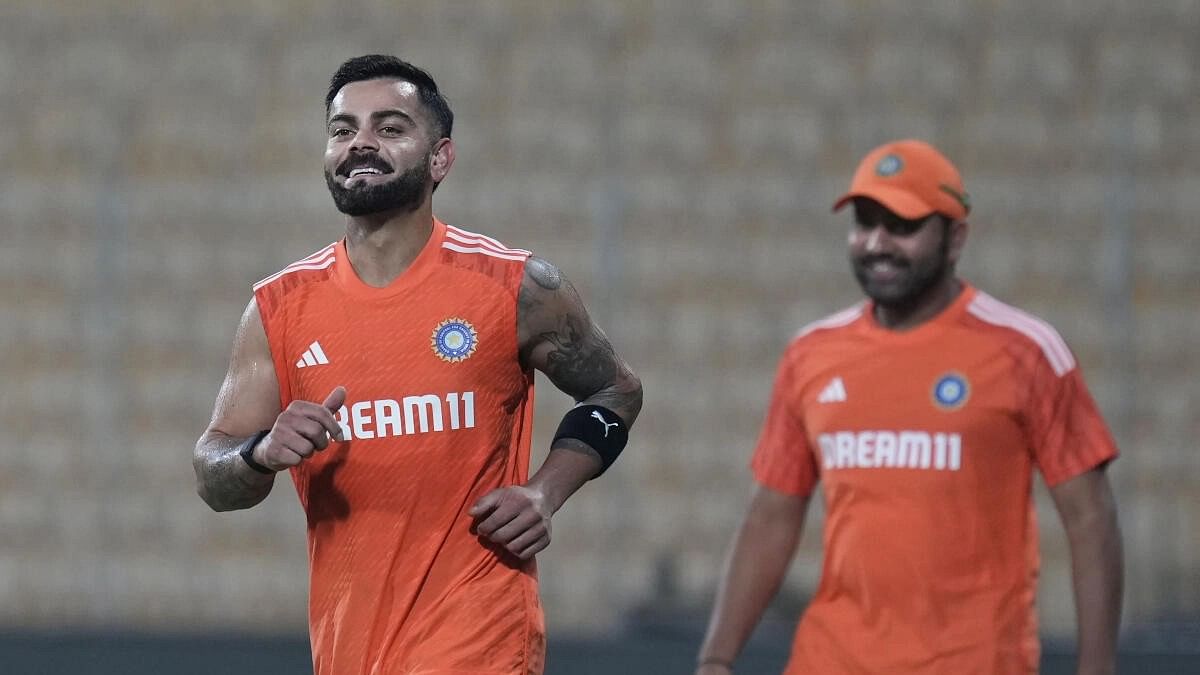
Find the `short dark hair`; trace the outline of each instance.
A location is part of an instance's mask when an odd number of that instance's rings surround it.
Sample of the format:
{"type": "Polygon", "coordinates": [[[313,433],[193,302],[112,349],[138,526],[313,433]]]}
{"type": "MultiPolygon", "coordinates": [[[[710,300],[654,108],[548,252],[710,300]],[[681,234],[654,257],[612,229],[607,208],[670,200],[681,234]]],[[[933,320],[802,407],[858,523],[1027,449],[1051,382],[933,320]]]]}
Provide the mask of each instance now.
{"type": "Polygon", "coordinates": [[[352,82],[386,78],[394,78],[409,82],[417,87],[419,99],[431,114],[436,138],[451,138],[454,116],[447,101],[430,75],[422,69],[394,56],[372,54],[352,58],[341,64],[331,79],[325,100],[326,113],[328,117],[333,100],[342,88],[352,82]]]}

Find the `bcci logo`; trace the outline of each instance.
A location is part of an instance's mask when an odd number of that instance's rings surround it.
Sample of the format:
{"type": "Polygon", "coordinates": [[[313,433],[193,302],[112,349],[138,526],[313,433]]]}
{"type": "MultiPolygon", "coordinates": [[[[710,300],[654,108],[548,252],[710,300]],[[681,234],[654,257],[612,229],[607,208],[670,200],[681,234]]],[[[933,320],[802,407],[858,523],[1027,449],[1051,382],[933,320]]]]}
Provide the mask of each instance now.
{"type": "Polygon", "coordinates": [[[889,177],[895,175],[900,172],[903,167],[903,162],[899,156],[892,154],[888,154],[879,161],[876,166],[876,174],[882,177],[889,177]]]}
{"type": "Polygon", "coordinates": [[[476,330],[469,322],[460,318],[451,318],[442,322],[434,329],[431,339],[431,345],[434,352],[440,359],[453,363],[461,362],[471,356],[477,347],[478,339],[476,330]]]}
{"type": "Polygon", "coordinates": [[[937,406],[946,410],[952,410],[960,408],[967,400],[970,392],[968,383],[965,377],[956,373],[948,373],[939,378],[936,382],[933,389],[933,396],[934,402],[937,406]]]}

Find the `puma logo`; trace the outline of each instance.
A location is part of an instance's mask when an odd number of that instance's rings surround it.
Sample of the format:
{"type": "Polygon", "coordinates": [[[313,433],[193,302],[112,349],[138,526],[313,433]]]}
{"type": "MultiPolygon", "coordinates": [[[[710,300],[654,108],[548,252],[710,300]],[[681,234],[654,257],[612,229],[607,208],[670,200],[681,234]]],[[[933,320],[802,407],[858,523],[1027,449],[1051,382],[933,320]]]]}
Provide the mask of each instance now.
{"type": "Polygon", "coordinates": [[[619,423],[607,423],[605,419],[599,411],[593,411],[590,416],[600,421],[605,427],[605,431],[604,434],[606,439],[609,431],[609,427],[614,427],[619,426],[619,423]]]}

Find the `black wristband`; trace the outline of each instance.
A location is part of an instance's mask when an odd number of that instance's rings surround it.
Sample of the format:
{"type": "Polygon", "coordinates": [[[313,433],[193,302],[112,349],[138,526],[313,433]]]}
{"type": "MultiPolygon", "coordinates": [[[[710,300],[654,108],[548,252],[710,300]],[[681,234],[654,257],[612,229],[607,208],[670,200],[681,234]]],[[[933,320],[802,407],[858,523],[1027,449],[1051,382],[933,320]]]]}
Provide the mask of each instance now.
{"type": "Polygon", "coordinates": [[[610,409],[596,405],[578,405],[567,412],[559,426],[554,438],[555,443],[560,439],[569,438],[583,442],[598,453],[602,461],[602,467],[593,478],[603,474],[616,460],[626,445],[628,438],[628,428],[622,418],[610,409]]]}
{"type": "Polygon", "coordinates": [[[272,475],[277,472],[257,462],[253,457],[253,450],[262,439],[268,434],[270,430],[263,430],[246,440],[238,449],[238,453],[249,467],[256,472],[268,475],[272,475]]]}

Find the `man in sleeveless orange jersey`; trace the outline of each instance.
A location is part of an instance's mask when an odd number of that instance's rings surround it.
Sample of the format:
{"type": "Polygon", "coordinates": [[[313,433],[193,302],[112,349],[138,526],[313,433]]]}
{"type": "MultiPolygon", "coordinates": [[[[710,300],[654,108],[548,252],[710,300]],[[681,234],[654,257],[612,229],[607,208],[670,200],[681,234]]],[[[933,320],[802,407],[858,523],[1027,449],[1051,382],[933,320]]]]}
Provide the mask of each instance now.
{"type": "Polygon", "coordinates": [[[732,546],[699,659],[696,675],[726,675],[783,578],[797,546],[810,495],[821,480],[826,514],[821,581],[797,628],[786,674],[920,675],[979,673],[998,675],[1037,673],[1039,650],[1034,604],[1038,557],[1031,488],[1035,468],[1047,483],[1069,539],[1078,626],[1079,674],[1113,673],[1121,603],[1122,556],[1113,495],[1104,469],[1118,452],[1065,342],[1049,324],[993,298],[955,275],[955,267],[967,239],[969,202],[958,170],[930,144],[909,140],[885,144],[866,156],[834,210],[852,204],[854,218],[848,237],[850,265],[868,300],[800,330],[781,358],[765,425],[750,464],[758,487],[732,546]]]}
{"type": "Polygon", "coordinates": [[[583,483],[601,474],[618,456],[642,404],[641,383],[589,316],[576,290],[553,264],[490,237],[440,222],[432,213],[432,194],[455,161],[451,108],[428,73],[393,56],[368,55],[342,63],[327,90],[326,182],[338,209],[346,215],[345,237],[257,282],[234,338],[231,362],[208,428],[193,453],[199,493],[214,510],[248,509],[266,498],[279,471],[289,471],[307,517],[310,566],[310,630],[315,674],[324,675],[419,673],[426,675],[523,675],[543,672],[544,626],[537,590],[534,555],[550,543],[551,517],[583,483]],[[529,477],[535,368],[579,403],[565,414],[545,462],[529,477]]]}

